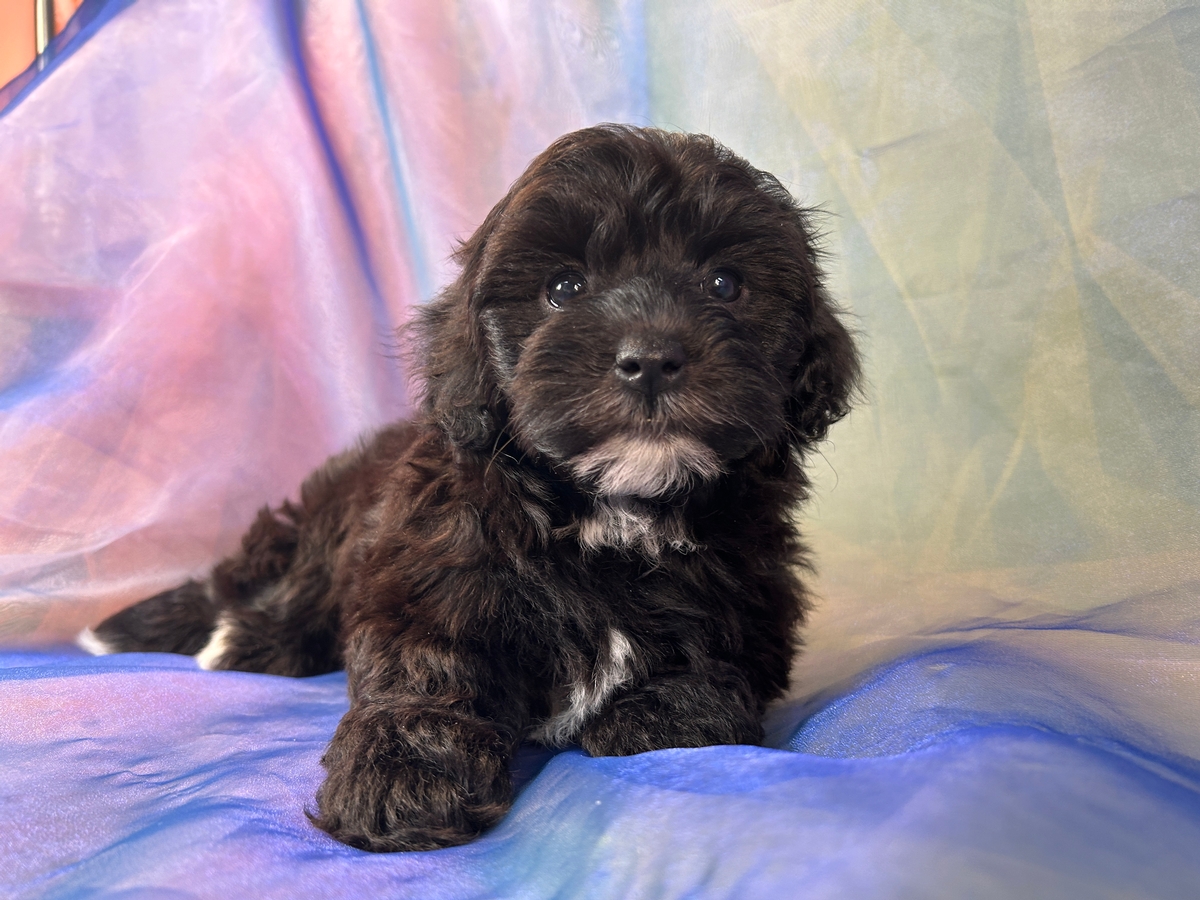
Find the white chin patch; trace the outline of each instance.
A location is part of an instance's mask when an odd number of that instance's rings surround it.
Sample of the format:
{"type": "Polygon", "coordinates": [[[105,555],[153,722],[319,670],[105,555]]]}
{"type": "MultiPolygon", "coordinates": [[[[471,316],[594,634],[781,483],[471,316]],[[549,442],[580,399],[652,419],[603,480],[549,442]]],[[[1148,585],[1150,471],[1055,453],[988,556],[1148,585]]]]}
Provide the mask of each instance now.
{"type": "Polygon", "coordinates": [[[88,653],[98,656],[111,654],[115,651],[94,633],[91,628],[85,628],[76,636],[76,644],[88,653]]]}
{"type": "Polygon", "coordinates": [[[712,480],[722,474],[723,469],[717,456],[710,448],[690,437],[678,436],[651,439],[643,437],[623,435],[611,438],[571,462],[578,475],[595,479],[600,494],[609,496],[658,497],[687,486],[697,480],[712,480]]]}

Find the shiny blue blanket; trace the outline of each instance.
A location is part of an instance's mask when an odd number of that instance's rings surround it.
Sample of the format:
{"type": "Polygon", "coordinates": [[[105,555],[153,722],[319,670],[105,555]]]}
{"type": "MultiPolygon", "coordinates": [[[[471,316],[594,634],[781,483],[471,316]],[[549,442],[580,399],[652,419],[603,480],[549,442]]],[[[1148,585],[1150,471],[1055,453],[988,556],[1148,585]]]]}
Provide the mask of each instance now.
{"type": "Polygon", "coordinates": [[[306,679],[199,671],[190,658],[153,654],[90,658],[71,652],[11,652],[0,658],[0,797],[0,895],[24,897],[411,897],[415,898],[688,897],[1190,897],[1200,883],[1200,760],[1170,752],[1113,712],[1105,691],[1086,679],[992,638],[911,653],[806,710],[786,707],[773,716],[783,733],[778,748],[723,747],[655,752],[629,758],[591,758],[576,749],[554,754],[527,746],[513,767],[521,790],[512,813],[493,831],[472,845],[429,853],[372,855],[339,845],[311,826],[303,814],[320,779],[319,757],[347,703],[342,674],[306,679]]]}

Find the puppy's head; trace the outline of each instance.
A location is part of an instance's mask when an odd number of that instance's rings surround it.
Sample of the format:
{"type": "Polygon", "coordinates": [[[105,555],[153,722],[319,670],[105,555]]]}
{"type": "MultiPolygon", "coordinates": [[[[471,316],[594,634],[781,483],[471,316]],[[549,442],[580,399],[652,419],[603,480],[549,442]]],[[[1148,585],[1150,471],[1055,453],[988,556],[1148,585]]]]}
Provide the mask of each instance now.
{"type": "Polygon", "coordinates": [[[561,138],[536,159],[456,255],[463,269],[456,283],[424,310],[420,326],[425,372],[425,409],[458,444],[485,450],[508,438],[599,496],[665,497],[729,471],[757,451],[802,450],[844,414],[859,370],[853,345],[824,292],[806,216],[775,178],[750,166],[711,138],[612,125],[584,129],[561,138]]]}

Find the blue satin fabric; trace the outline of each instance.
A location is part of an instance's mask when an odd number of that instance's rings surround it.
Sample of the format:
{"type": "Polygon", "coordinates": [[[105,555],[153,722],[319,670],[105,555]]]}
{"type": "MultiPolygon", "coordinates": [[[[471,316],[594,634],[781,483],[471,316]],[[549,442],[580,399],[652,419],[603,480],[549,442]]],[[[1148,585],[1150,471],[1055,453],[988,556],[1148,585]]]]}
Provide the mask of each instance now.
{"type": "Polygon", "coordinates": [[[520,792],[512,813],[493,831],[469,846],[428,853],[373,855],[338,845],[303,817],[321,777],[319,757],[347,703],[342,674],[299,680],[239,673],[202,673],[189,658],[155,654],[89,658],[73,652],[12,652],[0,657],[0,793],[2,797],[0,894],[35,897],[557,897],[1188,897],[1200,883],[1200,760],[1165,750],[1111,713],[1111,697],[1076,674],[992,639],[954,643],[907,655],[816,704],[780,748],[733,747],[662,751],[628,758],[591,758],[576,749],[554,754],[527,746],[513,765],[520,792]]]}

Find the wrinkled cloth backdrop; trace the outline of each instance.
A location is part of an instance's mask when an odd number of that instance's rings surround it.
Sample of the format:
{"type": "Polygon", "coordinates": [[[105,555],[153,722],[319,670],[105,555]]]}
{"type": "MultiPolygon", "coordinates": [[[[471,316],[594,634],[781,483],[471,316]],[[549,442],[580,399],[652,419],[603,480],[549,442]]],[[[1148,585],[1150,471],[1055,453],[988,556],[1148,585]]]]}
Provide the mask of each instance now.
{"type": "Polygon", "coordinates": [[[0,91],[0,641],[0,893],[13,896],[1180,897],[1200,893],[1200,192],[1200,7],[1152,0],[942,2],[938,0],[597,0],[388,3],[383,0],[86,0],[40,73],[32,69],[0,91]],[[90,660],[60,646],[83,625],[203,568],[230,549],[258,506],[283,500],[317,462],[409,406],[395,329],[449,277],[448,258],[533,155],[561,133],[604,120],[711,133],[822,210],[831,289],[851,314],[866,353],[867,402],[835,430],[814,469],[819,491],[802,519],[819,559],[818,605],[791,700],[771,713],[771,748],[712,748],[610,760],[528,751],[517,766],[524,787],[512,816],[477,844],[437,853],[372,856],[340,846],[309,826],[301,813],[319,781],[318,757],[346,703],[343,675],[304,680],[197,671],[190,659],[153,654],[90,660]]]}

